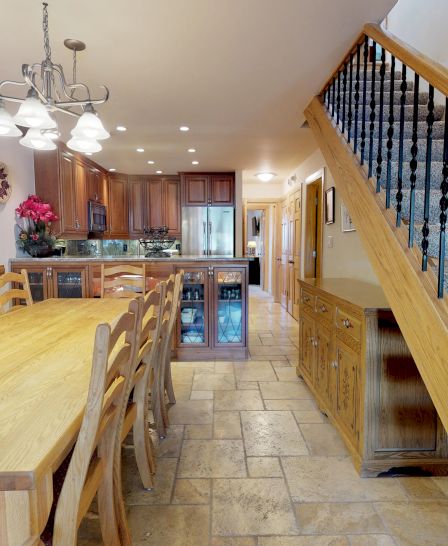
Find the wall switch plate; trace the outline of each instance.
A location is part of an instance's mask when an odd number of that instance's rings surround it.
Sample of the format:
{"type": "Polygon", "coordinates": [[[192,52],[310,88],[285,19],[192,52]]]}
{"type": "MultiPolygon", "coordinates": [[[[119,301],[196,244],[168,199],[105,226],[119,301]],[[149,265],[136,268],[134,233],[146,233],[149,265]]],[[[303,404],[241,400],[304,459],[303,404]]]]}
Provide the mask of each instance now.
{"type": "Polygon", "coordinates": [[[328,236],[327,239],[327,244],[328,248],[333,248],[334,245],[333,236],[328,236]]]}

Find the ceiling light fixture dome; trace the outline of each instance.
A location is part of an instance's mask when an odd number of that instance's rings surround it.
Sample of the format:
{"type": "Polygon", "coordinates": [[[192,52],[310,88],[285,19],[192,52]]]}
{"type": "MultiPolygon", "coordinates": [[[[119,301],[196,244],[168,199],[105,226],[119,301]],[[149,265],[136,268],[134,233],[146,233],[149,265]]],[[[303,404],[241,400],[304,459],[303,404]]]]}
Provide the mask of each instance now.
{"type": "Polygon", "coordinates": [[[57,125],[55,120],[51,118],[47,109],[37,97],[37,93],[32,89],[30,89],[24,102],[21,104],[17,113],[14,117],[14,124],[30,128],[43,129],[51,129],[56,128],[57,125]]]}
{"type": "Polygon", "coordinates": [[[14,123],[14,121],[12,117],[9,113],[5,108],[2,100],[0,98],[0,136],[6,136],[13,137],[22,136],[22,133],[14,123]]]}
{"type": "Polygon", "coordinates": [[[76,138],[83,138],[99,140],[109,139],[110,135],[109,132],[105,129],[100,119],[95,113],[94,108],[91,105],[87,106],[85,111],[78,120],[76,127],[71,132],[72,136],[76,138]]]}
{"type": "Polygon", "coordinates": [[[29,129],[24,137],[19,140],[20,144],[26,147],[41,151],[45,151],[52,150],[56,149],[56,145],[47,135],[42,133],[40,129],[32,128],[29,129]]]}
{"type": "Polygon", "coordinates": [[[94,153],[101,151],[102,147],[100,143],[93,139],[74,137],[67,142],[67,146],[71,149],[83,153],[89,152],[94,153]]]}
{"type": "Polygon", "coordinates": [[[260,172],[255,175],[260,181],[264,182],[268,182],[272,180],[276,175],[275,173],[269,172],[260,172]]]}

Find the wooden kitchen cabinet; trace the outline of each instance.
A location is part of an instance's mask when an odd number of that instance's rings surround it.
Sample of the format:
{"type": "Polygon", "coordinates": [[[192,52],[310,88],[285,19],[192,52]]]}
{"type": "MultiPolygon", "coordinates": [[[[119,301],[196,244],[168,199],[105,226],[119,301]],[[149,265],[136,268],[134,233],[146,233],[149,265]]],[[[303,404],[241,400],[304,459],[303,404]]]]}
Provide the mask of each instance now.
{"type": "Polygon", "coordinates": [[[182,199],[183,206],[233,206],[235,202],[235,180],[234,173],[181,173],[182,199]]]}
{"type": "Polygon", "coordinates": [[[340,433],[352,456],[356,468],[362,476],[374,476],[399,467],[414,467],[437,474],[448,474],[448,443],[447,436],[383,293],[379,287],[351,279],[311,279],[300,282],[300,340],[297,373],[303,377],[322,411],[328,416],[340,433]]]}
{"type": "Polygon", "coordinates": [[[128,212],[128,179],[127,175],[114,173],[109,176],[109,196],[108,200],[109,218],[109,231],[111,238],[124,239],[128,238],[129,225],[128,212]]]}

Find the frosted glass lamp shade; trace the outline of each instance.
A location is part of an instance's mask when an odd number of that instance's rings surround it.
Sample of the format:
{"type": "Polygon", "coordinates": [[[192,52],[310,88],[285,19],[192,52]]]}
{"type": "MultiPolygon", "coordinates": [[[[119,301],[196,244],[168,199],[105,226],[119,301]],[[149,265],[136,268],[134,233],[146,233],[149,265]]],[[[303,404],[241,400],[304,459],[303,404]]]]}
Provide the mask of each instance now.
{"type": "Polygon", "coordinates": [[[40,151],[48,150],[52,150],[56,149],[56,144],[44,134],[41,133],[40,129],[31,128],[24,137],[20,140],[20,144],[26,147],[34,149],[40,151]]]}
{"type": "Polygon", "coordinates": [[[76,127],[71,131],[72,136],[76,138],[85,139],[90,139],[101,140],[109,138],[110,134],[106,131],[99,117],[91,112],[84,112],[78,120],[76,127]]]}
{"type": "Polygon", "coordinates": [[[83,153],[95,153],[101,151],[102,147],[97,141],[93,139],[74,137],[67,142],[67,146],[71,149],[83,153]]]}
{"type": "Polygon", "coordinates": [[[56,121],[50,117],[49,112],[39,99],[31,96],[22,103],[14,119],[14,123],[21,126],[38,129],[52,129],[57,127],[56,121]]]}
{"type": "Polygon", "coordinates": [[[4,136],[13,137],[22,136],[22,133],[14,123],[12,116],[8,112],[0,102],[0,136],[4,136]]]}

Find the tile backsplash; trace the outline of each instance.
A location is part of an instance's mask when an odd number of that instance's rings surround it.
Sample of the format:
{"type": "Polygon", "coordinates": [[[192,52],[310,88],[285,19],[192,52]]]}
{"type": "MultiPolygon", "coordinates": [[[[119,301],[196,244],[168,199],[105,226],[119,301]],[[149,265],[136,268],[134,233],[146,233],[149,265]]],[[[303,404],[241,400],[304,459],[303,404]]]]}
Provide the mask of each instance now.
{"type": "MultiPolygon", "coordinates": [[[[145,252],[138,240],[95,240],[72,240],[60,241],[58,246],[62,247],[65,246],[65,256],[88,256],[92,257],[99,256],[144,256],[145,252]]],[[[172,247],[173,251],[177,245],[181,243],[176,240],[172,247]]]]}

